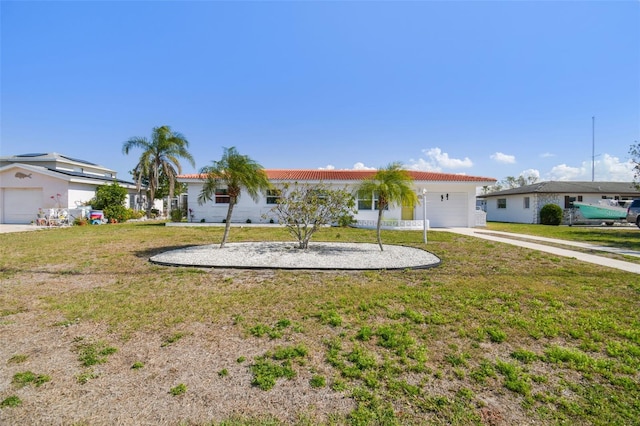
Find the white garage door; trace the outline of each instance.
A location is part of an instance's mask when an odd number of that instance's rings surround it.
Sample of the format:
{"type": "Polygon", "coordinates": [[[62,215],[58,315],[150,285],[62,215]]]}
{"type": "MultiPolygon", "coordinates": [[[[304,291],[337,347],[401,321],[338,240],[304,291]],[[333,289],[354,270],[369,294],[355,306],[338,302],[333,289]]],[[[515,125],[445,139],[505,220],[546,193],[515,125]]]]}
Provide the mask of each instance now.
{"type": "Polygon", "coordinates": [[[13,189],[5,188],[4,193],[3,205],[4,213],[3,215],[4,223],[13,224],[27,224],[36,219],[38,210],[41,206],[42,200],[42,189],[13,189]]]}
{"type": "Polygon", "coordinates": [[[427,217],[431,227],[468,227],[468,205],[466,193],[435,193],[427,193],[427,217]]]}

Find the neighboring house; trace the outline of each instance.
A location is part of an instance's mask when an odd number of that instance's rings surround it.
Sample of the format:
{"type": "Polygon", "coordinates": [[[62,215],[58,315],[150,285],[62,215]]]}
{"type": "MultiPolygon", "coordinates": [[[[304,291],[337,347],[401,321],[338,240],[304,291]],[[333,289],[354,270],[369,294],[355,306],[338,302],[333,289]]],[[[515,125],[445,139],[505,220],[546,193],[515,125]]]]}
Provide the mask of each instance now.
{"type": "MultiPolygon", "coordinates": [[[[432,172],[409,171],[417,194],[421,197],[426,189],[426,202],[427,218],[431,227],[472,227],[478,225],[476,206],[476,188],[493,184],[497,181],[492,178],[432,172]]],[[[358,185],[365,179],[374,175],[376,170],[281,170],[264,170],[274,188],[286,183],[313,184],[323,183],[338,188],[346,187],[353,191],[356,198],[357,212],[355,216],[359,226],[374,227],[377,219],[377,200],[373,197],[365,197],[355,191],[358,185]]],[[[214,200],[202,205],[198,204],[198,197],[203,187],[204,176],[199,174],[179,175],[177,180],[188,185],[187,200],[190,222],[222,222],[226,215],[229,200],[225,188],[221,188],[214,200]]],[[[243,193],[234,209],[233,222],[269,223],[271,219],[276,220],[271,210],[277,203],[278,191],[269,191],[266,196],[262,195],[256,204],[247,193],[243,193]]],[[[383,216],[390,228],[423,228],[424,204],[419,204],[412,208],[393,205],[383,216]]],[[[484,212],[481,218],[484,223],[484,212]]]]}
{"type": "Polygon", "coordinates": [[[570,220],[574,223],[588,221],[581,216],[579,210],[572,205],[573,201],[588,203],[597,203],[602,200],[617,200],[622,201],[640,198],[640,191],[630,182],[592,182],[570,181],[548,181],[495,192],[479,196],[478,198],[486,201],[487,221],[535,224],[540,223],[540,209],[547,204],[555,204],[561,207],[565,212],[565,224],[570,220]]]}
{"type": "Polygon", "coordinates": [[[72,158],[56,153],[40,154],[28,154],[0,157],[0,223],[28,224],[36,218],[39,209],[61,208],[68,209],[75,209],[92,199],[98,186],[110,184],[114,181],[128,190],[127,207],[138,208],[139,199],[135,183],[117,179],[115,171],[87,161],[72,158]]]}

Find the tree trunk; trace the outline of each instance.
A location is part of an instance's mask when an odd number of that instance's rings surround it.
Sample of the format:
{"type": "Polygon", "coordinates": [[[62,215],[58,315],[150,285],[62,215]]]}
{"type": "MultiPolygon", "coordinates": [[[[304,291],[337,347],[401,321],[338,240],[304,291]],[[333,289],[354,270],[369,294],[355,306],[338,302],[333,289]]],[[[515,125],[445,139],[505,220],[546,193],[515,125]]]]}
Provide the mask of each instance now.
{"type": "Polygon", "coordinates": [[[235,204],[231,199],[229,205],[229,206],[226,218],[225,228],[222,241],[220,247],[220,248],[224,248],[229,232],[230,228],[232,213],[235,204]]]}
{"type": "Polygon", "coordinates": [[[384,207],[381,205],[379,205],[378,217],[377,226],[377,241],[379,245],[381,251],[383,251],[383,246],[381,242],[381,225],[382,215],[384,207]]]}
{"type": "Polygon", "coordinates": [[[147,193],[147,218],[149,219],[153,218],[151,216],[151,211],[153,207],[153,202],[155,194],[155,191],[149,189],[147,193]]]}

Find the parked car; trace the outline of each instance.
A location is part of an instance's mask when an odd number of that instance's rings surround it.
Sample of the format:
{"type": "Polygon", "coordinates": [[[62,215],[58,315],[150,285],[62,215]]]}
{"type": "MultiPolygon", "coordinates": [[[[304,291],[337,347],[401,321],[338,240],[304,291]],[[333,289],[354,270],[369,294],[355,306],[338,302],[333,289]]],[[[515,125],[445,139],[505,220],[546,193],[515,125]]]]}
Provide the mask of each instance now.
{"type": "Polygon", "coordinates": [[[626,218],[627,222],[636,224],[640,229],[640,199],[635,199],[629,206],[627,210],[627,214],[626,218]]]}

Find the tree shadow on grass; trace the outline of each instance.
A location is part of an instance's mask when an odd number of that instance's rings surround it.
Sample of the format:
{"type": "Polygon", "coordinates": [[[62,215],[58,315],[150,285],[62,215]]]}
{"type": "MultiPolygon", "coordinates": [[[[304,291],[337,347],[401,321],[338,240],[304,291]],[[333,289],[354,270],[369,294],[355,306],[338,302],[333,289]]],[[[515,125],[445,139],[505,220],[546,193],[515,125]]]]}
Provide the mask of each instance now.
{"type": "Polygon", "coordinates": [[[185,244],[181,245],[177,245],[157,247],[150,248],[139,250],[135,250],[132,252],[136,257],[145,259],[170,251],[200,246],[202,244],[185,244]]]}

